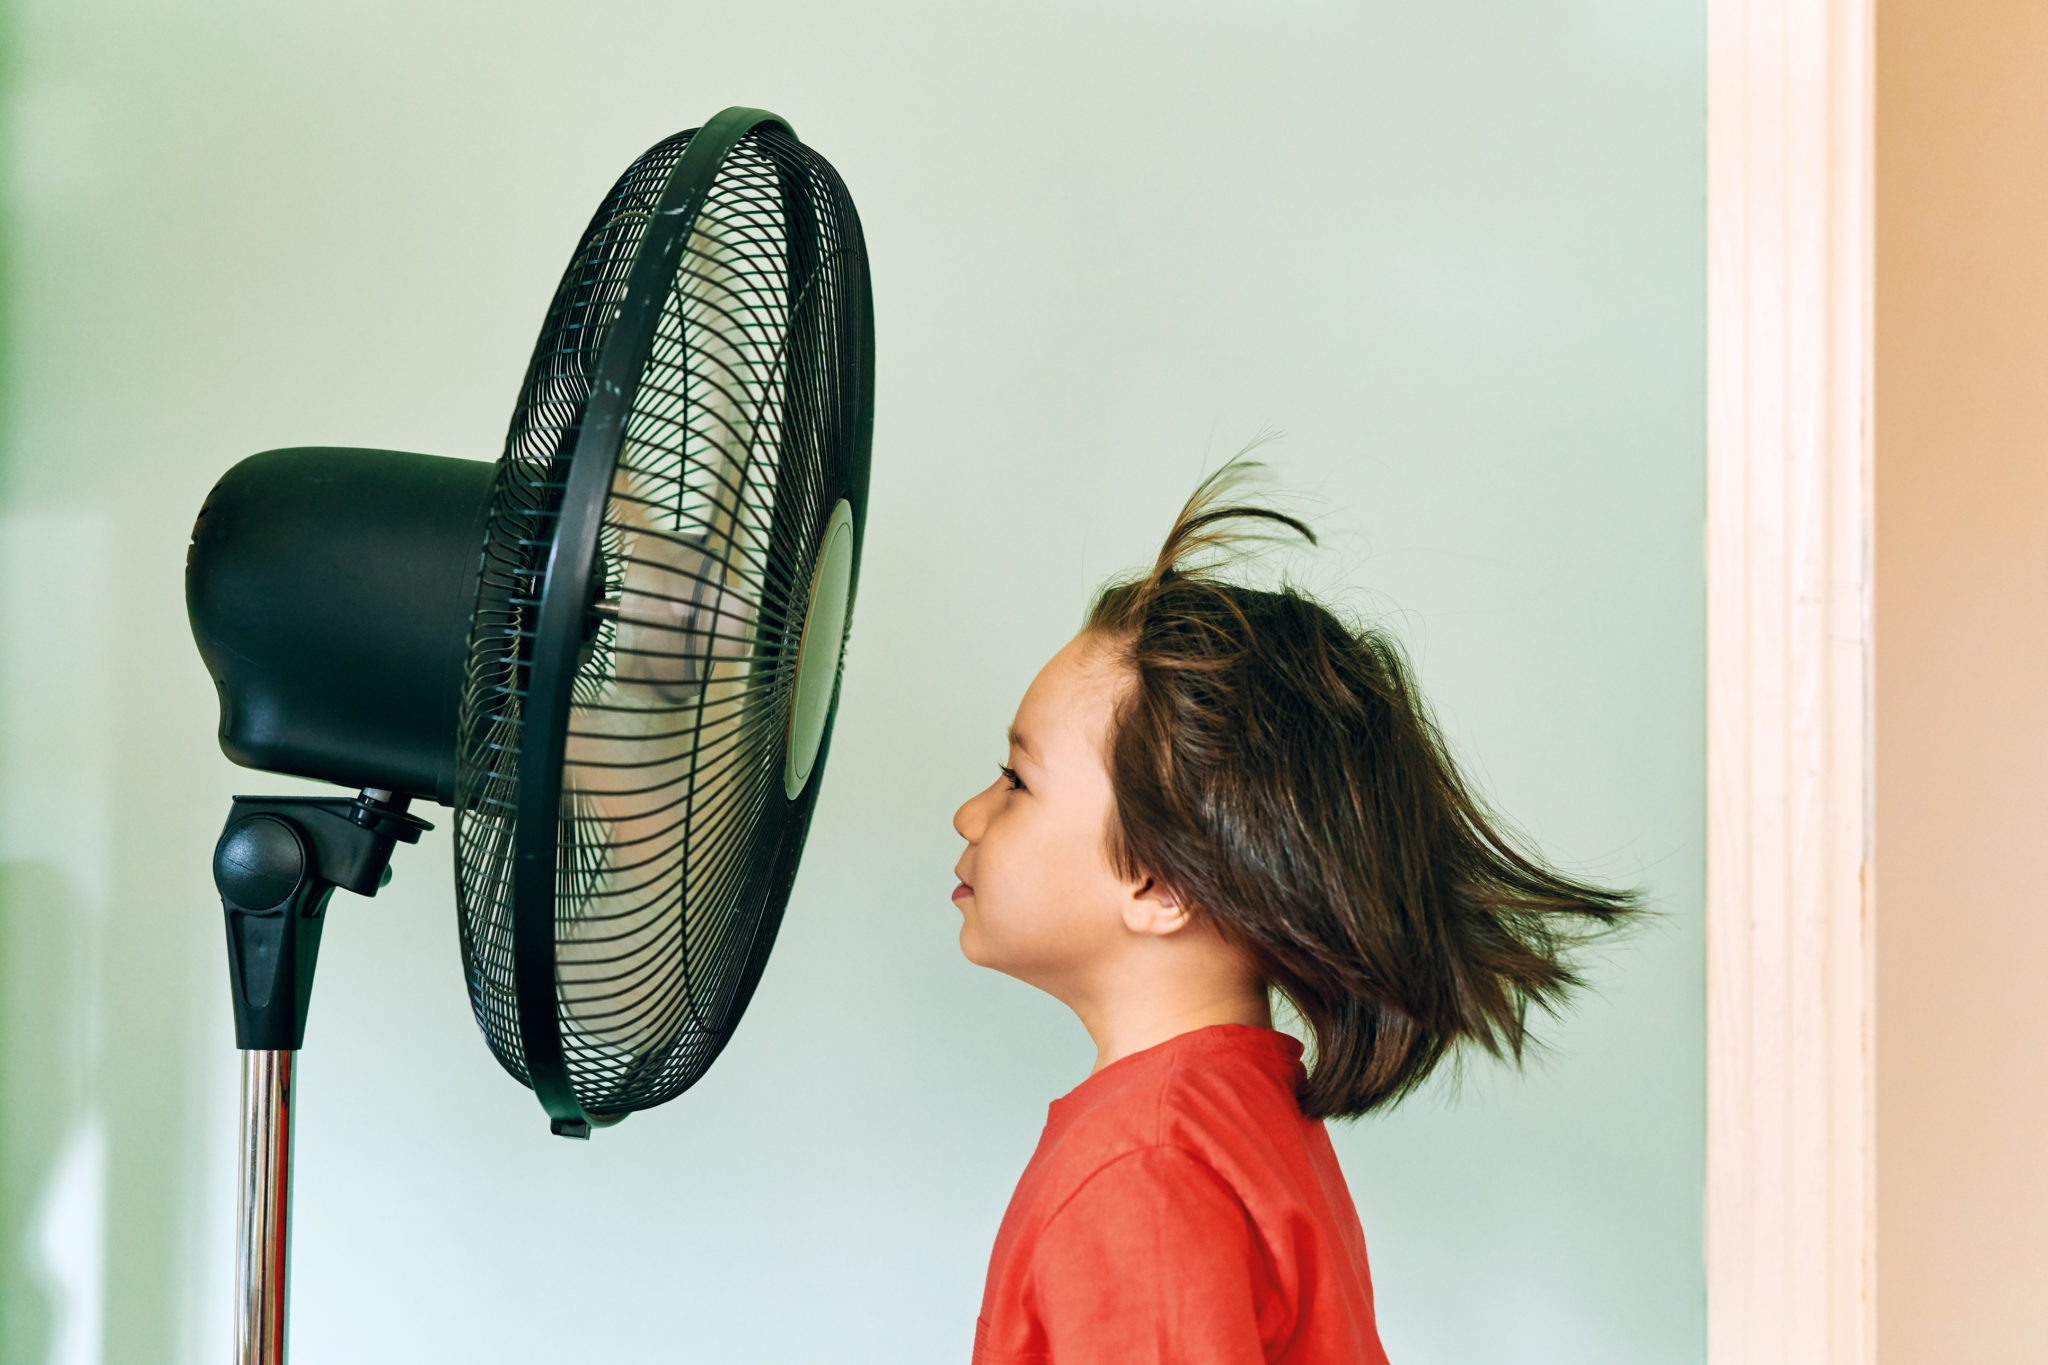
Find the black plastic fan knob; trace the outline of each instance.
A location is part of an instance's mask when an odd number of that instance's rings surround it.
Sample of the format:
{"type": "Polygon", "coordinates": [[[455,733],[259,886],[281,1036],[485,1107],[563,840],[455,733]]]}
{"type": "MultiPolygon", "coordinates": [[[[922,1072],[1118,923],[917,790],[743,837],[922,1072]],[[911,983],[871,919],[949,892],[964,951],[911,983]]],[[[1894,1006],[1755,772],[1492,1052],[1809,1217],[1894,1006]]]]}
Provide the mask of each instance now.
{"type": "Polygon", "coordinates": [[[268,911],[285,903],[299,887],[307,871],[307,855],[301,839],[291,825],[273,816],[256,815],[229,826],[216,849],[214,864],[215,882],[222,895],[246,911],[268,911]]]}

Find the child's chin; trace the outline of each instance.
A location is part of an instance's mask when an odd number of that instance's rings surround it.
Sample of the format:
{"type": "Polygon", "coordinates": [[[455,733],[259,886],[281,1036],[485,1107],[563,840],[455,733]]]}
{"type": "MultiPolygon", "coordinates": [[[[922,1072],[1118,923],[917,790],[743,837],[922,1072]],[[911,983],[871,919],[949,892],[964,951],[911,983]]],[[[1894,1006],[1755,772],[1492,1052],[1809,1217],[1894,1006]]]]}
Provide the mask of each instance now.
{"type": "Polygon", "coordinates": [[[986,969],[1014,975],[1012,962],[976,928],[974,922],[970,919],[962,925],[959,936],[959,946],[963,955],[971,964],[986,969]]]}

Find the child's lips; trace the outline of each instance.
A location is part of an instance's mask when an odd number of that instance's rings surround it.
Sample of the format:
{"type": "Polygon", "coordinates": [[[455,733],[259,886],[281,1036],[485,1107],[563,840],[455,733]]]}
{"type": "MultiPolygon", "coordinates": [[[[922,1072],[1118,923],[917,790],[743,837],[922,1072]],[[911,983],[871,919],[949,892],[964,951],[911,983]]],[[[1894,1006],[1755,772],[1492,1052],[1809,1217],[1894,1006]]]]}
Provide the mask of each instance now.
{"type": "Polygon", "coordinates": [[[952,894],[952,899],[956,901],[972,895],[972,887],[963,882],[958,885],[952,894]]]}

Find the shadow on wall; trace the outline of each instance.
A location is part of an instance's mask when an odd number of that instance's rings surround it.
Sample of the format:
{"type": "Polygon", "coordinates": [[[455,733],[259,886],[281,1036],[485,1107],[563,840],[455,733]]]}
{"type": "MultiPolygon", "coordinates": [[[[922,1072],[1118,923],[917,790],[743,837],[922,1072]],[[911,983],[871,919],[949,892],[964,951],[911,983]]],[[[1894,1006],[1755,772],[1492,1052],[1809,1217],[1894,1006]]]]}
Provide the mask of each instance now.
{"type": "Polygon", "coordinates": [[[49,862],[0,862],[0,1093],[8,1096],[0,1144],[0,1233],[6,1253],[0,1264],[0,1358],[7,1365],[96,1365],[102,1358],[106,1185],[106,1136],[89,1094],[93,1043],[90,1013],[91,948],[87,917],[75,888],[49,862]]]}
{"type": "Polygon", "coordinates": [[[107,628],[110,573],[140,571],[110,552],[105,519],[88,513],[0,515],[0,906],[0,1356],[0,1365],[150,1365],[186,1357],[205,1274],[195,1248],[194,1047],[195,936],[219,925],[180,893],[168,894],[156,831],[184,816],[152,796],[157,756],[142,708],[120,706],[120,632],[107,628]]]}
{"type": "Polygon", "coordinates": [[[132,657],[107,587],[117,573],[141,582],[140,550],[112,533],[102,511],[10,511],[0,517],[0,1365],[151,1365],[188,1356],[204,1260],[193,1255],[193,1048],[194,935],[219,923],[167,888],[156,832],[184,815],[155,797],[149,774],[160,760],[144,709],[125,705],[120,660],[132,657]]]}

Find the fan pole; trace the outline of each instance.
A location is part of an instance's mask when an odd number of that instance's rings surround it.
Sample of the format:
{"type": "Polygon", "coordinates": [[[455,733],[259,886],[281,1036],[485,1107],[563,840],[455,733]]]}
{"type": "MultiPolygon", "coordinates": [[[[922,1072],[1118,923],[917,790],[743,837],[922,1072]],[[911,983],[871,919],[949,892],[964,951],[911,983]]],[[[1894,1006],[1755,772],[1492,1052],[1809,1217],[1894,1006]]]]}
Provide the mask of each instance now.
{"type": "Polygon", "coordinates": [[[240,1183],[237,1247],[237,1365],[282,1365],[286,1358],[296,1056],[304,1040],[305,1022],[327,903],[337,887],[369,897],[384,883],[394,844],[416,842],[428,824],[406,813],[407,797],[367,788],[357,798],[236,797],[213,859],[214,880],[222,898],[237,1046],[242,1050],[240,1183]]]}
{"type": "Polygon", "coordinates": [[[250,1050],[242,1052],[240,1182],[240,1212],[237,1243],[237,1277],[238,1281],[236,1365],[284,1365],[286,1350],[293,1136],[296,1107],[294,1089],[296,1052],[288,1050],[250,1050]]]}

